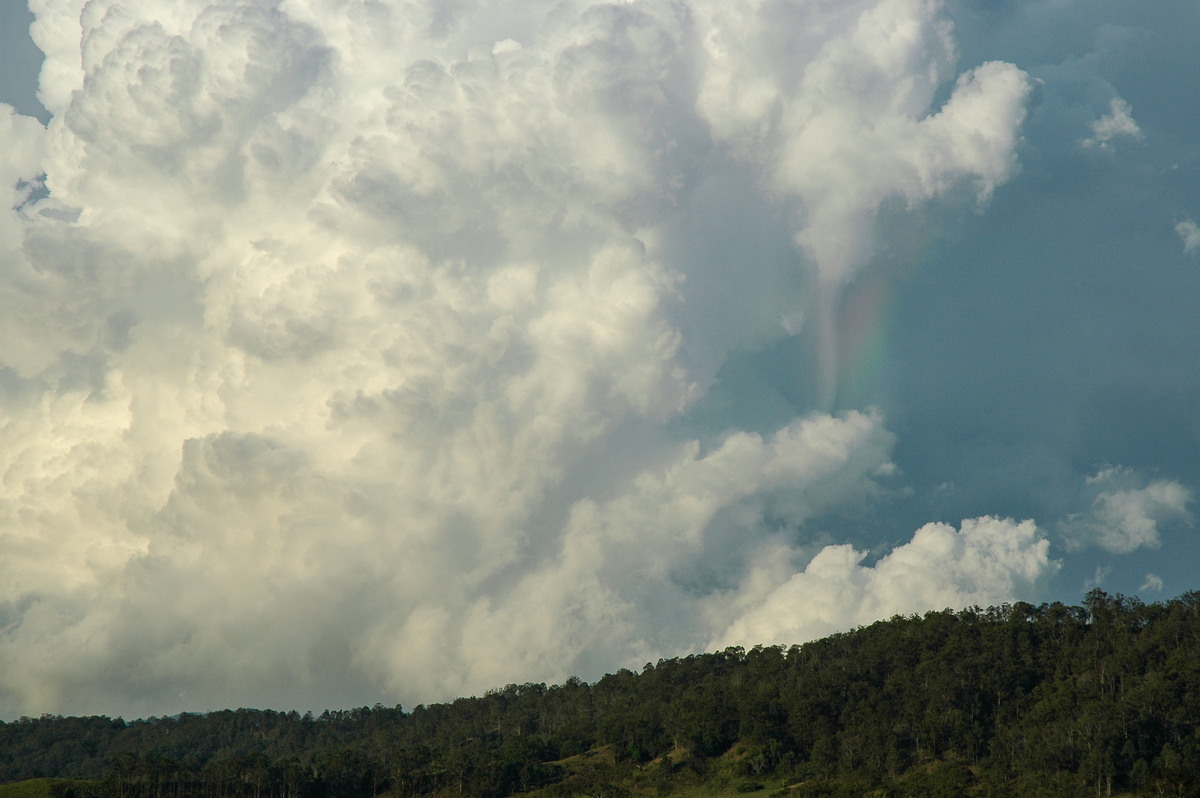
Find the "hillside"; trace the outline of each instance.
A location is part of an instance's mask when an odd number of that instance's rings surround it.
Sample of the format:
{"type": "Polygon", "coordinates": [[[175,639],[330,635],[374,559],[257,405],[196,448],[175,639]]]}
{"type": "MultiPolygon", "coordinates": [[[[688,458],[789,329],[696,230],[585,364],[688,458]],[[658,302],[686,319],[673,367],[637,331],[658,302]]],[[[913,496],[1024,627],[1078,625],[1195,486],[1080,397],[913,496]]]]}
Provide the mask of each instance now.
{"type": "Polygon", "coordinates": [[[624,669],[589,685],[573,678],[560,685],[516,684],[475,697],[406,710],[379,706],[314,715],[245,709],[133,721],[45,716],[0,725],[0,782],[61,778],[0,788],[0,796],[39,795],[267,798],[533,794],[546,796],[721,795],[727,794],[834,795],[1191,795],[1200,788],[1200,592],[1153,605],[1095,590],[1079,606],[1027,604],[899,617],[800,646],[734,649],[647,664],[638,674],[624,669]]]}

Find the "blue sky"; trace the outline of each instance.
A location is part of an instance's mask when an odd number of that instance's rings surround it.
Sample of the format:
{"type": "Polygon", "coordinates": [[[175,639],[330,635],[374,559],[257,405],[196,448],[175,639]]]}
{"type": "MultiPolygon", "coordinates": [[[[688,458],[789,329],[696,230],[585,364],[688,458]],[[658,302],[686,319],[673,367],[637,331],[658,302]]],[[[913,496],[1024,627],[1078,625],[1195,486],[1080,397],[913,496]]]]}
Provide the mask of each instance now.
{"type": "Polygon", "coordinates": [[[789,2],[750,4],[735,14],[711,2],[390,4],[194,0],[166,10],[156,3],[36,0],[38,58],[20,4],[0,5],[0,136],[12,210],[0,222],[0,508],[0,715],[101,712],[131,716],[244,705],[306,708],[445,699],[516,681],[559,681],[716,646],[798,642],[895,614],[1016,600],[1076,602],[1093,586],[1155,600],[1196,588],[1200,349],[1200,105],[1195,104],[1200,11],[1193,2],[789,2]]]}
{"type": "Polygon", "coordinates": [[[41,62],[41,53],[33,43],[28,33],[29,26],[33,19],[25,3],[6,0],[0,7],[0,92],[5,102],[13,106],[21,113],[41,117],[46,113],[36,98],[37,75],[41,62]]]}

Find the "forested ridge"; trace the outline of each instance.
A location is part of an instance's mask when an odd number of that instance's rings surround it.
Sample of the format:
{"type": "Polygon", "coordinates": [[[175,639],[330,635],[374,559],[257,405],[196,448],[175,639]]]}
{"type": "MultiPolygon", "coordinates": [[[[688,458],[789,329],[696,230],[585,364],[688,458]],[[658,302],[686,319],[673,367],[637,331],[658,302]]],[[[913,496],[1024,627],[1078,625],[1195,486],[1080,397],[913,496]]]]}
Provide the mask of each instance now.
{"type": "Polygon", "coordinates": [[[358,798],[365,796],[501,796],[526,793],[557,797],[757,793],[786,795],[993,796],[1200,795],[1200,592],[1154,604],[1093,590],[1080,606],[1024,603],[896,618],[799,646],[740,648],[649,663],[638,673],[623,669],[590,685],[573,678],[561,685],[515,684],[479,696],[405,710],[380,706],[312,714],[244,709],[139,720],[46,716],[0,724],[0,783],[54,777],[43,785],[49,794],[129,798],[358,798]]]}

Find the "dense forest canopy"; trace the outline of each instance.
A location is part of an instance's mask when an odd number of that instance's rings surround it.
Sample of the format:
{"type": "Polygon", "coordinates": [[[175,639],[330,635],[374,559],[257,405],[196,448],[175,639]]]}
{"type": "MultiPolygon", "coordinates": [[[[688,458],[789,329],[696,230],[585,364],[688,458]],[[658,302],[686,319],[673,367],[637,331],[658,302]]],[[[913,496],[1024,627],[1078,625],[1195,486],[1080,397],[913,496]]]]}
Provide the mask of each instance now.
{"type": "Polygon", "coordinates": [[[720,774],[735,789],[794,795],[1192,795],[1200,791],[1200,592],[1155,604],[1093,590],[1081,606],[1016,604],[895,618],[800,646],[737,648],[646,664],[639,674],[625,669],[589,685],[573,678],[560,685],[514,684],[477,697],[411,709],[384,706],[310,714],[247,709],[136,720],[47,716],[0,724],[0,782],[55,777],[46,788],[58,795],[295,798],[449,795],[500,796],[532,792],[552,796],[658,794],[690,789],[720,774]]]}

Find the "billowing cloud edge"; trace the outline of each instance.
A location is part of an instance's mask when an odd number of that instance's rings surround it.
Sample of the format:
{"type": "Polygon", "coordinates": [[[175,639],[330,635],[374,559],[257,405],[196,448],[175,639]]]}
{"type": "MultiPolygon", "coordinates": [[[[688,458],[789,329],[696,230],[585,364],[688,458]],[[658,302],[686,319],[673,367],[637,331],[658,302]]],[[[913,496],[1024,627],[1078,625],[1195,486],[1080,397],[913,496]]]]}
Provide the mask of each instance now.
{"type": "MultiPolygon", "coordinates": [[[[152,4],[34,1],[34,39],[46,54],[39,96],[54,116],[47,128],[8,112],[0,172],[16,192],[0,226],[7,267],[0,288],[4,425],[0,432],[0,691],[2,712],[158,712],[246,703],[352,702],[364,693],[423,700],[693,648],[764,619],[786,585],[839,556],[851,586],[863,578],[853,550],[827,547],[800,573],[809,521],[824,509],[871,496],[876,475],[888,471],[891,437],[878,413],[812,414],[765,435],[731,431],[708,446],[675,440],[663,424],[689,408],[734,343],[719,341],[705,362],[687,362],[680,324],[698,291],[733,292],[756,276],[805,264],[834,289],[870,263],[875,211],[888,199],[915,206],[965,185],[979,202],[1011,175],[1030,80],[1016,66],[992,61],[957,75],[953,33],[936,1],[764,6],[743,15],[704,2],[462,8],[439,15],[439,4],[352,6],[321,2],[152,4]],[[764,213],[783,207],[793,220],[794,261],[713,268],[719,283],[702,289],[670,255],[688,243],[668,240],[702,169],[731,161],[756,173],[764,213]],[[933,109],[933,97],[949,82],[949,101],[933,109]]],[[[977,520],[956,533],[927,526],[907,545],[961,559],[962,579],[1001,575],[1039,545],[996,521],[977,520]]],[[[869,571],[911,580],[902,547],[869,571]]],[[[976,595],[931,573],[930,599],[976,595]]],[[[888,605],[877,576],[871,594],[846,622],[888,605]]]]}

